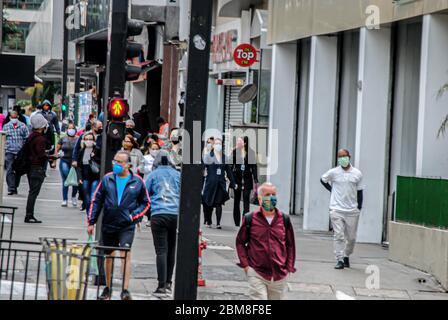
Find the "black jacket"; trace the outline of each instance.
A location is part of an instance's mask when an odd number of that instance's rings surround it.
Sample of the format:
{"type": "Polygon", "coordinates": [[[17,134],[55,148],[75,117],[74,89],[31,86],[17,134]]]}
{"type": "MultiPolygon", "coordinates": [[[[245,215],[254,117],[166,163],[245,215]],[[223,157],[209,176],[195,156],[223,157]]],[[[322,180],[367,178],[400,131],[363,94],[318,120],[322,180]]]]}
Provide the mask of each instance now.
{"type": "Polygon", "coordinates": [[[256,156],[254,150],[249,150],[249,152],[242,162],[242,153],[238,150],[234,150],[232,160],[232,164],[231,166],[233,175],[234,175],[236,183],[240,188],[243,187],[247,190],[248,189],[254,189],[254,184],[258,184],[258,167],[256,163],[256,156]]]}
{"type": "Polygon", "coordinates": [[[89,225],[95,225],[102,211],[103,213],[102,228],[103,232],[114,232],[125,229],[140,222],[150,208],[150,198],[144,182],[141,178],[133,174],[127,184],[123,193],[123,197],[120,204],[118,204],[118,196],[116,182],[116,176],[113,174],[107,174],[98,187],[94,194],[91,207],[89,211],[88,221],[89,225]]]}
{"type": "MultiPolygon", "coordinates": [[[[212,207],[223,205],[230,199],[227,189],[226,176],[230,181],[230,188],[234,188],[235,184],[234,176],[233,176],[230,165],[227,165],[225,159],[223,159],[222,164],[218,164],[214,163],[210,164],[204,164],[204,170],[205,174],[203,192],[202,196],[203,204],[212,207]]],[[[215,160],[213,152],[210,154],[215,160]]]]}
{"type": "MultiPolygon", "coordinates": [[[[77,169],[77,173],[79,178],[84,181],[99,181],[100,179],[100,174],[94,174],[91,169],[90,165],[84,165],[83,163],[83,159],[85,151],[85,149],[81,148],[80,152],[78,153],[78,157],[76,161],[78,164],[77,169]]],[[[96,148],[95,147],[93,152],[96,156],[90,158],[98,163],[102,163],[96,161],[97,159],[96,158],[98,153],[98,149],[96,148]]],[[[100,150],[99,153],[101,152],[100,150]]]]}

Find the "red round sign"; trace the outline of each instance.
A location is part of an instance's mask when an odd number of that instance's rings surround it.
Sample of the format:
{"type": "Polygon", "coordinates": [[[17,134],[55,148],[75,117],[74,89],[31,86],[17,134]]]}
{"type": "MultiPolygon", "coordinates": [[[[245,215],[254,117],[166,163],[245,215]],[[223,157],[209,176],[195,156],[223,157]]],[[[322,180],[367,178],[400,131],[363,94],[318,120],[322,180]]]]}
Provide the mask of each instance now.
{"type": "Polygon", "coordinates": [[[236,64],[242,67],[250,67],[255,63],[257,62],[257,49],[253,46],[249,44],[241,44],[235,49],[234,54],[234,60],[236,64]]]}

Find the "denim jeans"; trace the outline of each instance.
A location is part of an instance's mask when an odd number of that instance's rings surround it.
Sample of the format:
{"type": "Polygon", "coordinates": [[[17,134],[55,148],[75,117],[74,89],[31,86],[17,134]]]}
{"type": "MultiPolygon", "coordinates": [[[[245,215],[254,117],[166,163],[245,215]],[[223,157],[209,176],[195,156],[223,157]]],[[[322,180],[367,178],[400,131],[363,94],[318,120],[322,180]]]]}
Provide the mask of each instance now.
{"type": "MultiPolygon", "coordinates": [[[[61,159],[59,167],[62,180],[62,185],[63,199],[64,201],[68,201],[68,197],[69,187],[65,187],[64,185],[65,181],[66,181],[71,169],[71,164],[68,163],[62,160],[61,159]]],[[[78,188],[76,187],[72,187],[72,198],[76,198],[77,196],[78,188]]]]}
{"type": "Polygon", "coordinates": [[[90,181],[84,180],[83,182],[84,202],[86,206],[86,212],[88,216],[90,208],[90,207],[93,196],[99,183],[99,181],[90,181]]]}
{"type": "Polygon", "coordinates": [[[5,156],[5,161],[6,179],[8,187],[8,192],[17,192],[17,190],[20,184],[21,178],[20,176],[16,175],[15,174],[12,168],[14,162],[17,156],[14,154],[10,153],[6,153],[5,156]]]}

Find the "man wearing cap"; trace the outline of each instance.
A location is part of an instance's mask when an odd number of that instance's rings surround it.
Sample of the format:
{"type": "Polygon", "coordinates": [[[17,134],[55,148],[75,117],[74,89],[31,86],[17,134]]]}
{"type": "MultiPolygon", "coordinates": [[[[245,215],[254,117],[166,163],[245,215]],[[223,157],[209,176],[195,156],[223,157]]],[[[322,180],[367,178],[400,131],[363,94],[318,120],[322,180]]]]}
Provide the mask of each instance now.
{"type": "Polygon", "coordinates": [[[37,198],[39,195],[43,184],[46,177],[45,170],[46,165],[49,159],[46,151],[47,147],[47,141],[45,134],[48,128],[48,122],[42,114],[36,114],[31,119],[32,132],[28,139],[28,151],[30,166],[30,170],[28,174],[29,187],[30,189],[27,202],[25,223],[34,224],[40,224],[41,222],[35,218],[35,206],[37,198]]]}

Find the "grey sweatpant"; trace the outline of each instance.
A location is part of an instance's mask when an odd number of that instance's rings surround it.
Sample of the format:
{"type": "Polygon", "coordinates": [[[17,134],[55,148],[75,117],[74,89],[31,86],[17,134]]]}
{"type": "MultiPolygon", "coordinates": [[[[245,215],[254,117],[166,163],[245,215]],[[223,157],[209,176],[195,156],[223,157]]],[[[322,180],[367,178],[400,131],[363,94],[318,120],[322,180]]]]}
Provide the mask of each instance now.
{"type": "Polygon", "coordinates": [[[345,257],[349,257],[353,254],[356,242],[360,213],[343,213],[335,211],[330,211],[330,217],[334,232],[334,246],[335,256],[337,261],[343,260],[345,257]]]}

